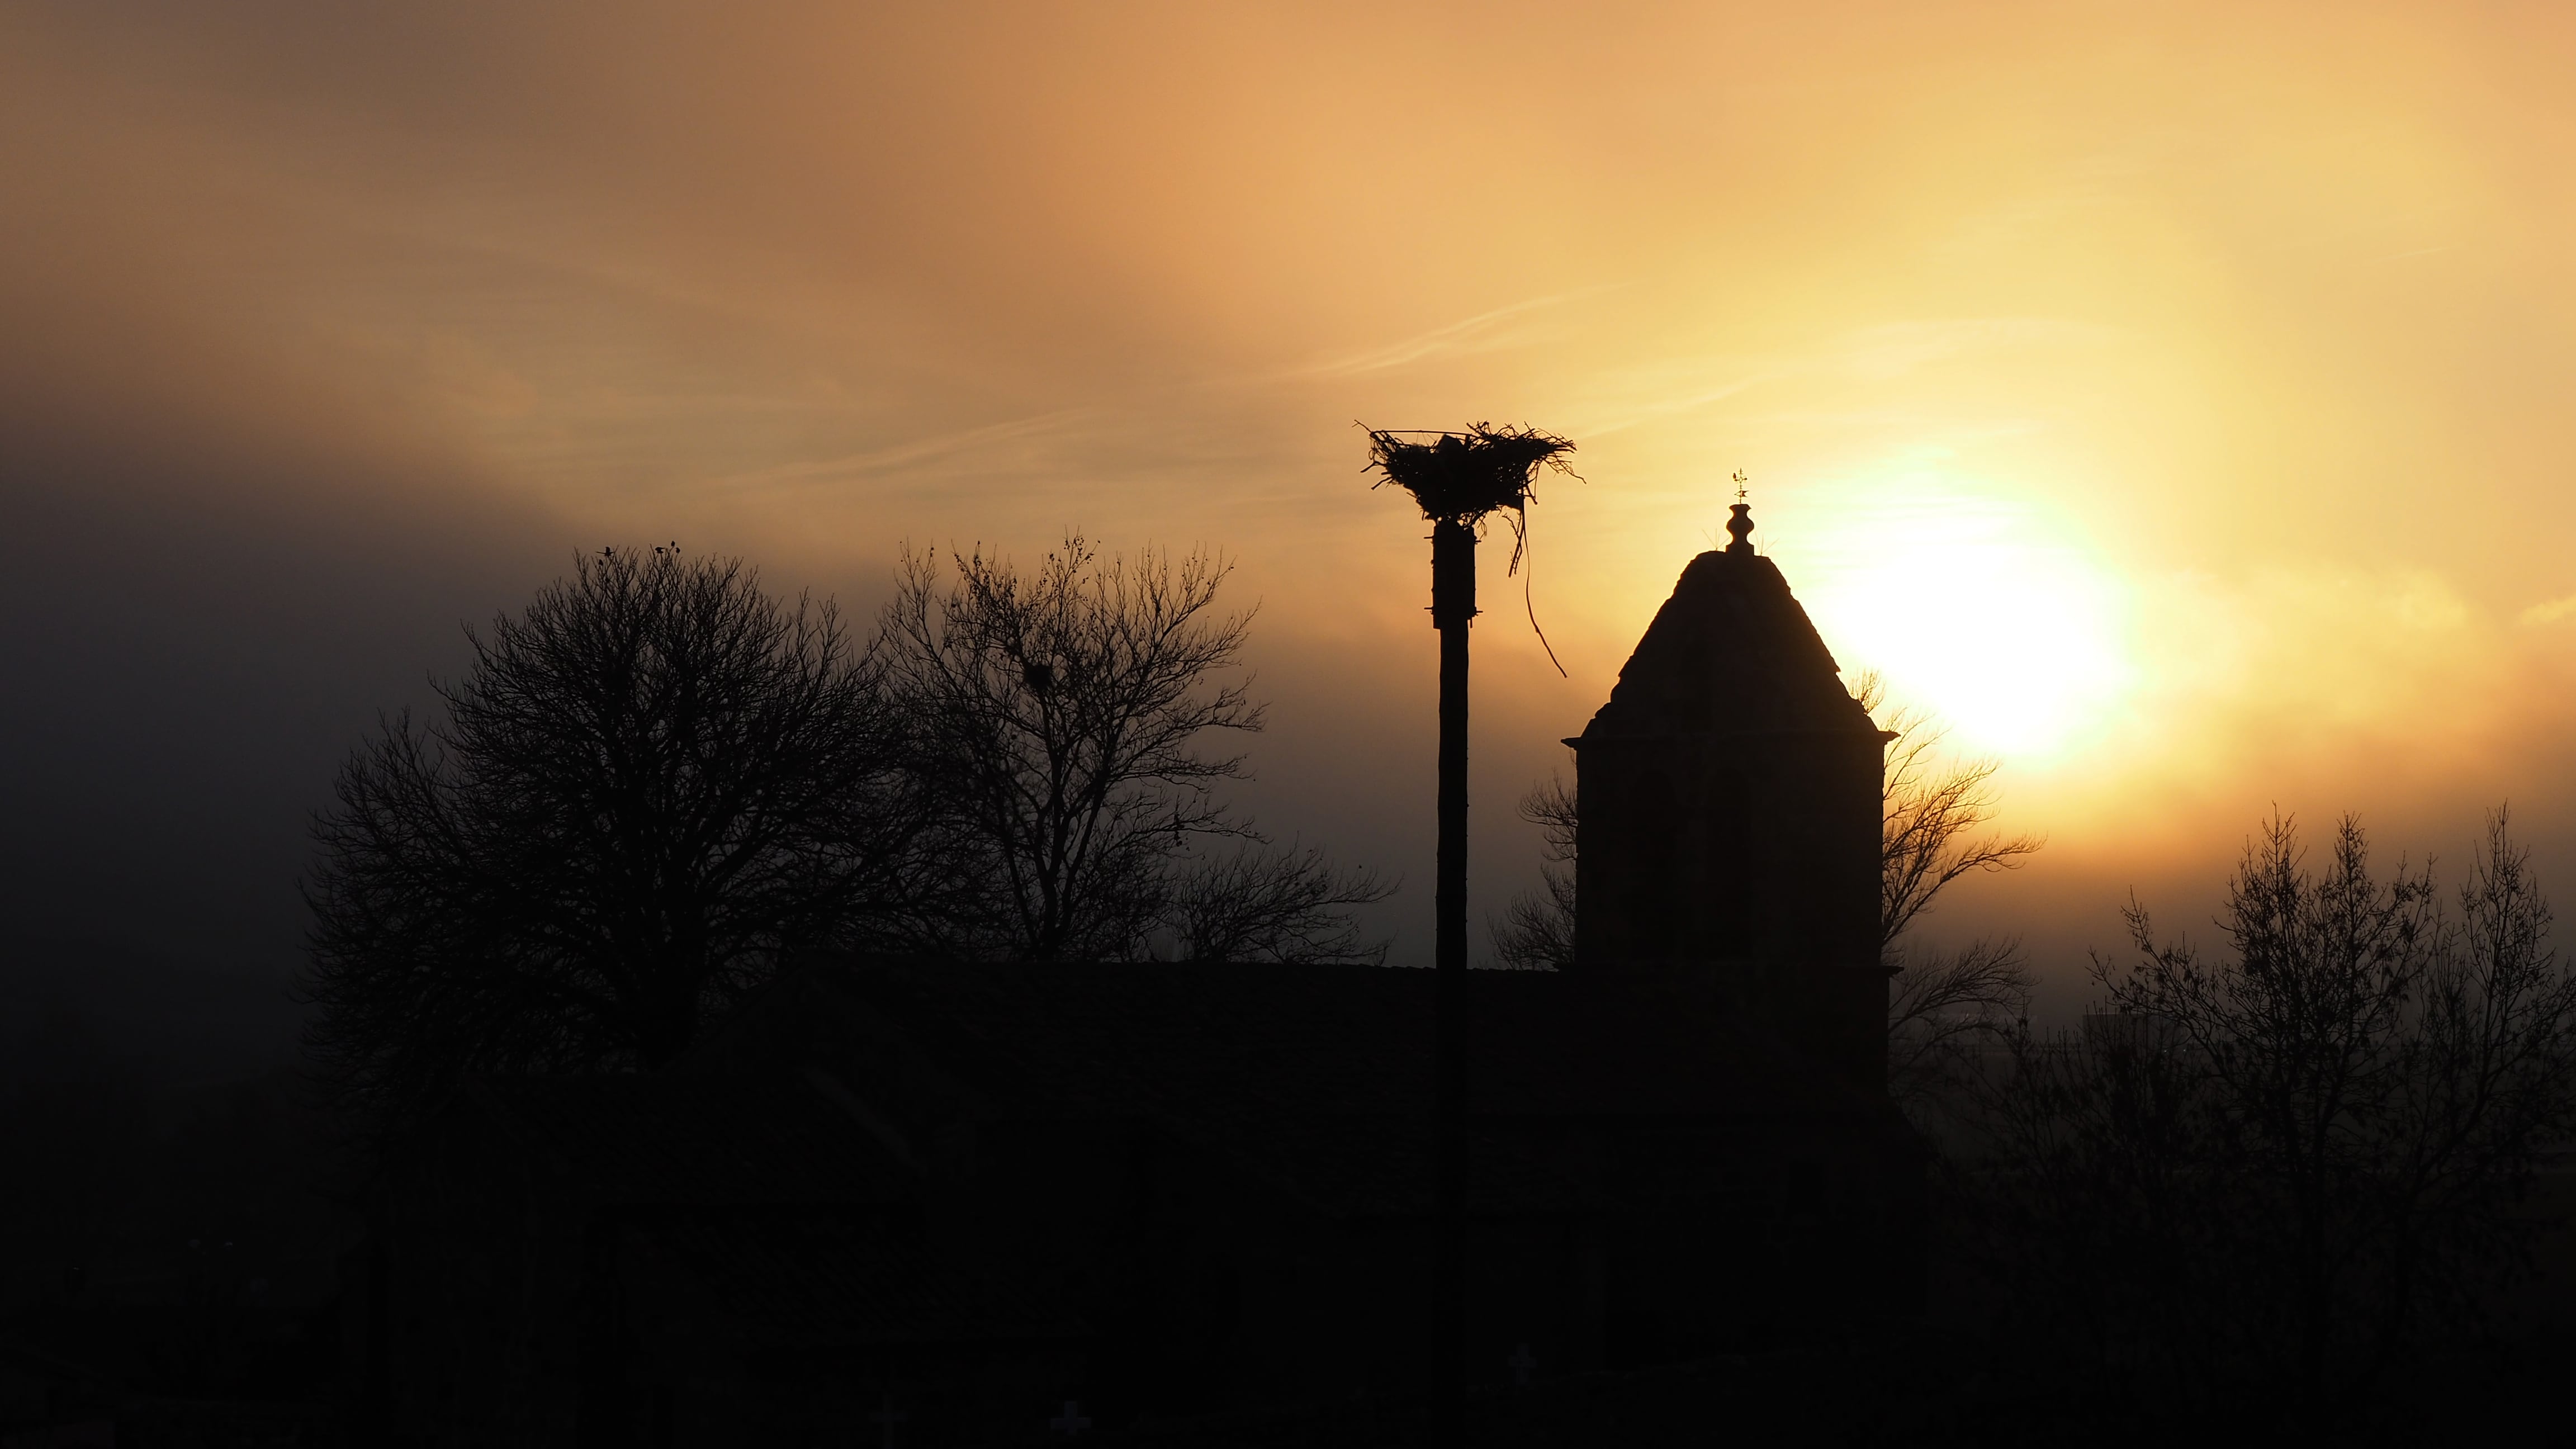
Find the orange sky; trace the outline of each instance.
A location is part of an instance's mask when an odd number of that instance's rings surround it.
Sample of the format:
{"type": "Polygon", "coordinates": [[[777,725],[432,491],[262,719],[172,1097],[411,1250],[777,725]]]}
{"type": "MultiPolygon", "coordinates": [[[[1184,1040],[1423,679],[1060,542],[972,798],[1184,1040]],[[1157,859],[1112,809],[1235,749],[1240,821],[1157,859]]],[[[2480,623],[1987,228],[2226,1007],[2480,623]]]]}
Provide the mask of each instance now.
{"type": "MultiPolygon", "coordinates": [[[[518,602],[580,546],[672,538],[868,606],[901,539],[1035,551],[1073,525],[1112,545],[1207,542],[1235,555],[1274,721],[1250,798],[1271,823],[1428,886],[1430,636],[1419,523],[1363,482],[1355,427],[1527,422],[1572,436],[1587,483],[1541,486],[1535,603],[1573,678],[1555,677],[1494,570],[1478,652],[1479,904],[1526,879],[1536,842],[1503,809],[1582,723],[1685,559],[1713,539],[1742,468],[1762,533],[1847,668],[1875,667],[2003,761],[2009,822],[2052,838],[2038,867],[1968,893],[1944,925],[2020,924],[2062,975],[2133,882],[2195,917],[2259,813],[2362,808],[2394,846],[2459,853],[2484,806],[2508,797],[2547,861],[2576,868],[2576,405],[2576,18],[2545,5],[1053,6],[172,4],[0,5],[0,461],[43,587],[20,580],[13,662],[58,698],[135,631],[187,678],[170,720],[297,743],[266,771],[287,829],[373,712],[452,659],[443,630],[518,602]]],[[[67,704],[20,732],[51,776],[198,759],[138,725],[111,755],[67,704]]],[[[1428,890],[1390,908],[1405,951],[1427,954],[1428,890]]]]}

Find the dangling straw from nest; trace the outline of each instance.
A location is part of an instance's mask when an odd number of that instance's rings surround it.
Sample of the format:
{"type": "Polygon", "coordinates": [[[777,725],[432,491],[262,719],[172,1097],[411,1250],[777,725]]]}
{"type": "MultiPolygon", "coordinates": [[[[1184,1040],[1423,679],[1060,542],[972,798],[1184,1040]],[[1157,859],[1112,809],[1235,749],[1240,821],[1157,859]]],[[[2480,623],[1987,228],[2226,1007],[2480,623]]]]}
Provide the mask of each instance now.
{"type": "MultiPolygon", "coordinates": [[[[1563,458],[1576,447],[1567,439],[1532,428],[1479,422],[1463,432],[1413,432],[1371,429],[1371,469],[1382,475],[1372,488],[1391,481],[1406,490],[1432,522],[1453,521],[1480,529],[1489,513],[1505,512],[1516,540],[1506,576],[1519,573],[1528,549],[1527,504],[1534,499],[1534,477],[1542,466],[1582,481],[1563,458]]],[[[1530,576],[1524,575],[1525,610],[1553,665],[1565,674],[1535,617],[1530,576]]]]}

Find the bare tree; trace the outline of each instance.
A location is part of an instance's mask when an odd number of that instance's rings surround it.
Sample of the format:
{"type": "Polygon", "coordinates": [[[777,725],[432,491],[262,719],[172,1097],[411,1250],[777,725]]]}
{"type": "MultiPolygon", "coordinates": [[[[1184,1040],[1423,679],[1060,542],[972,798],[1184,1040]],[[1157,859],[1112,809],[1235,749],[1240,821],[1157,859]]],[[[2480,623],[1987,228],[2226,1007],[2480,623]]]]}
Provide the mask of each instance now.
{"type": "Polygon", "coordinates": [[[2388,1197],[2397,1244],[2388,1265],[2389,1336],[2402,1346],[2420,1316],[2458,1307],[2454,1298],[2479,1267],[2513,1260],[2529,1227],[2511,1208],[2529,1193],[2543,1153],[2560,1149],[2576,1125],[2576,979],[2549,944],[2553,917],[2524,849],[2511,838],[2509,812],[2499,806],[2454,901],[2458,912],[2414,995],[2401,1047],[2400,1089],[2389,1103],[2389,1135],[2401,1148],[2390,1160],[2388,1197]]]}
{"type": "MultiPolygon", "coordinates": [[[[1878,721],[1893,735],[1886,748],[1883,781],[1881,948],[1892,947],[1947,887],[1968,874],[2014,869],[2044,844],[2040,836],[1978,834],[1994,815],[1997,801],[1990,782],[2000,765],[1991,759],[1956,760],[1944,757],[1939,748],[1946,734],[1927,713],[1910,706],[1897,706],[1878,721]]],[[[1885,680],[1874,671],[1859,676],[1854,695],[1875,718],[1886,704],[1885,680]]]]}
{"type": "Polygon", "coordinates": [[[1305,963],[1383,964],[1387,946],[1366,939],[1349,909],[1385,899],[1393,889],[1364,868],[1337,867],[1318,850],[1251,845],[1184,871],[1171,885],[1160,923],[1174,935],[1181,960],[1305,963]]]}
{"type": "Polygon", "coordinates": [[[320,857],[304,890],[313,914],[305,992],[319,1009],[309,1040],[321,1069],[358,1106],[399,1113],[463,1071],[609,1070],[659,1066],[688,1046],[704,1021],[766,976],[785,948],[837,938],[894,891],[912,838],[875,656],[853,648],[831,604],[777,602],[737,560],[683,558],[673,549],[602,551],[485,634],[467,629],[474,657],[462,680],[436,685],[445,718],[423,723],[399,714],[349,759],[314,830],[320,857]]]}
{"type": "Polygon", "coordinates": [[[1893,949],[1889,955],[1888,1080],[1891,1097],[1915,1113],[1949,1101],[1972,1080],[1980,1054],[2003,1043],[2026,1017],[2033,985],[2018,942],[1981,936],[1947,949],[1893,949]]]}
{"type": "Polygon", "coordinates": [[[1267,851],[1261,834],[1214,793],[1222,783],[1246,778],[1243,754],[1203,752],[1203,737],[1255,733],[1263,718],[1244,681],[1233,679],[1251,615],[1218,613],[1215,598],[1231,566],[1209,553],[1104,558],[1077,534],[1029,575],[977,553],[955,558],[952,581],[933,555],[906,554],[883,623],[893,700],[911,730],[911,768],[936,806],[945,861],[941,889],[920,899],[911,928],[922,944],[953,953],[1031,959],[1101,959],[1144,954],[1157,931],[1177,932],[1186,952],[1291,959],[1368,956],[1337,913],[1385,893],[1369,875],[1336,871],[1317,852],[1267,851]],[[1210,848],[1229,841],[1239,852],[1210,859],[1210,848]]]}
{"type": "Polygon", "coordinates": [[[1565,970],[1574,964],[1576,885],[1574,870],[1579,838],[1579,809],[1574,789],[1558,774],[1530,788],[1516,808],[1521,820],[1538,827],[1541,835],[1541,884],[1537,893],[1520,892],[1513,897],[1500,918],[1489,922],[1497,962],[1506,969],[1565,970]]]}
{"type": "Polygon", "coordinates": [[[1987,1182],[2009,1219],[2004,1261],[2044,1312],[2092,1320],[2088,1336],[2128,1360],[2163,1367],[2184,1385],[2238,1380],[2287,1388],[2310,1413],[2382,1379],[2429,1332],[2473,1316],[2481,1289],[2517,1268],[2529,1216],[2516,1212],[2542,1155],[2576,1125],[2576,981],[2547,947],[2549,911],[2499,811],[2450,915],[2428,869],[2373,874],[2365,832],[2347,816],[2321,869],[2308,868],[2292,822],[2276,818],[2247,847],[2220,918],[2227,949],[2212,955],[2161,937],[2135,901],[2126,913],[2135,952],[2126,965],[2095,963],[2113,1027],[2088,1045],[2021,1036],[2016,1074],[1994,1097],[1997,1144],[1987,1182]]]}
{"type": "Polygon", "coordinates": [[[2204,1111],[2200,1077],[2154,1021],[2093,1020],[2082,1034],[2040,1034],[2023,1022],[2009,1033],[2010,1070],[1995,1080],[1974,1079],[1963,1114],[1975,1131],[1941,1138],[1969,1146],[1935,1158],[1941,1223],[2000,1292],[1998,1322],[2008,1347],[2048,1371],[2087,1369],[2177,1390],[2187,1414],[2226,1383],[2224,1335],[2233,1332],[2244,1274],[2229,1258],[2224,1205],[2207,1190],[2210,1167],[2195,1147],[2204,1111]]]}
{"type": "Polygon", "coordinates": [[[2016,940],[1978,938],[1945,950],[1906,945],[1900,941],[1951,884],[1971,874],[2015,869],[2043,845],[2039,836],[1982,833],[1996,812],[1995,760],[1950,758],[1939,750],[1945,733],[1928,714],[1912,706],[1887,707],[1884,678],[1873,671],[1858,676],[1854,695],[1893,737],[1887,744],[1882,782],[1881,957],[1890,978],[1888,1013],[1890,1090],[1900,1102],[1917,1111],[1959,1084],[1977,1052],[2026,1015],[2033,987],[2016,940]]]}

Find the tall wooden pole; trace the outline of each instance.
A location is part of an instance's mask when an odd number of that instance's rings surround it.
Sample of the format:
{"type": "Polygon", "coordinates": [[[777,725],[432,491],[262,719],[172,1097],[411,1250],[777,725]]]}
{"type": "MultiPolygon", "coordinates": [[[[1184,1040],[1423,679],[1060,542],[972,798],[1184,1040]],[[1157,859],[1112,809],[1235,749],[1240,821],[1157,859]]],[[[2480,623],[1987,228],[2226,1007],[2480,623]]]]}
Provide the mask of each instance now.
{"type": "Polygon", "coordinates": [[[1475,536],[1472,525],[1453,517],[1434,522],[1432,618],[1440,636],[1437,862],[1436,866],[1435,1059],[1436,1246],[1433,1317],[1433,1419],[1437,1443],[1453,1446],[1462,1442],[1465,1259],[1466,1087],[1463,1034],[1467,936],[1466,892],[1469,627],[1475,612],[1475,536]]]}
{"type": "Polygon", "coordinates": [[[1432,1131],[1435,1185],[1432,1289],[1424,1363],[1432,1443],[1449,1448],[1463,1443],[1467,1301],[1467,849],[1469,629],[1475,613],[1476,524],[1497,510],[1509,510],[1520,537],[1534,470],[1543,465],[1560,468],[1573,443],[1529,427],[1479,425],[1468,430],[1435,434],[1432,442],[1410,442],[1403,433],[1372,429],[1372,469],[1410,494],[1433,525],[1433,623],[1440,636],[1432,1131]]]}

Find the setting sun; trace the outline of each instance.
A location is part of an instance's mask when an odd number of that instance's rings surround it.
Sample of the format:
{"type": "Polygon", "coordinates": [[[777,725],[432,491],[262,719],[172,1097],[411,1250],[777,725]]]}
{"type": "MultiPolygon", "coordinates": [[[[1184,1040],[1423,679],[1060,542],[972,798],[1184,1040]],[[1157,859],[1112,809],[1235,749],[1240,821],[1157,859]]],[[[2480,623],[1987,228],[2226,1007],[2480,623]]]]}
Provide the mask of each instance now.
{"type": "Polygon", "coordinates": [[[1938,459],[1928,459],[1867,479],[1824,489],[1831,503],[1814,509],[1819,521],[1779,550],[1848,678],[1870,669],[1884,676],[1894,700],[1931,711],[1966,749],[2034,762],[2056,760],[2099,735],[2136,679],[2123,594],[2103,562],[2090,556],[2071,528],[2035,508],[1948,473],[1938,459]]]}

